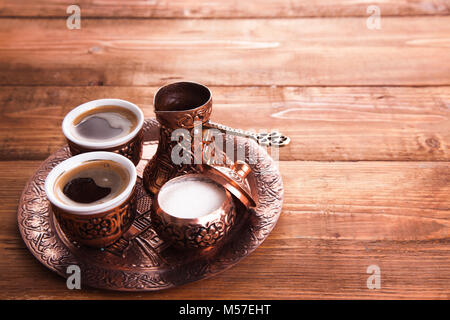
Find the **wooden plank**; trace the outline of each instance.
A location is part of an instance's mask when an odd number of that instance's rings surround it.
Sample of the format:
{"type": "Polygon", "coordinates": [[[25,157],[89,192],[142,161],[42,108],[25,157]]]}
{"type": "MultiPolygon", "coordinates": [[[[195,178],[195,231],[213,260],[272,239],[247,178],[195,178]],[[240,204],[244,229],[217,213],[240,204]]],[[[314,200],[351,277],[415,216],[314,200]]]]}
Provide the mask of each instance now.
{"type": "MultiPolygon", "coordinates": [[[[127,0],[125,6],[123,1],[115,0],[104,0],[100,1],[86,0],[80,0],[75,3],[80,6],[83,17],[106,17],[115,18],[119,17],[158,18],[222,18],[237,17],[241,18],[264,17],[323,17],[366,16],[368,5],[375,5],[379,7],[383,16],[432,15],[449,14],[450,10],[447,1],[443,0],[425,2],[420,0],[374,0],[369,2],[365,1],[343,0],[313,0],[307,1],[273,0],[224,1],[212,0],[199,0],[167,1],[151,0],[147,1],[137,0],[127,0]]],[[[68,0],[47,0],[38,2],[30,0],[17,1],[13,0],[1,0],[0,5],[0,16],[35,17],[67,17],[66,9],[75,2],[68,0]]]]}
{"type": "Polygon", "coordinates": [[[301,162],[281,161],[280,167],[285,187],[285,204],[283,208],[286,229],[279,229],[280,237],[295,238],[304,236],[310,238],[337,238],[367,240],[419,240],[444,239],[449,236],[450,210],[450,171],[449,162],[395,162],[391,161],[361,162],[301,162]],[[332,226],[329,233],[325,228],[321,230],[310,229],[308,224],[293,225],[289,224],[290,219],[305,222],[309,220],[313,226],[320,221],[329,221],[332,226]],[[427,234],[420,234],[421,227],[426,230],[427,234]],[[342,225],[342,233],[335,229],[342,225]],[[396,228],[390,229],[394,225],[403,227],[396,228]],[[302,230],[295,235],[294,230],[302,230]],[[341,223],[349,222],[347,226],[341,223]],[[426,227],[433,225],[434,229],[426,227]],[[340,235],[335,234],[336,230],[340,235]]]}
{"type": "Polygon", "coordinates": [[[355,298],[398,298],[450,299],[450,241],[449,237],[450,177],[449,162],[280,162],[285,189],[284,210],[275,229],[262,246],[236,266],[216,277],[170,290],[153,293],[124,293],[108,292],[86,288],[82,290],[67,290],[64,280],[42,267],[26,249],[17,231],[16,218],[17,203],[24,184],[38,166],[38,161],[0,162],[0,197],[3,201],[0,223],[0,270],[1,298],[76,299],[108,298],[141,299],[244,299],[355,298]],[[370,290],[366,288],[367,266],[377,264],[381,269],[381,290],[370,290]]]}
{"type": "MultiPolygon", "coordinates": [[[[315,87],[211,87],[214,104],[212,120],[234,127],[258,131],[262,129],[276,129],[290,136],[292,140],[290,145],[281,149],[279,155],[281,160],[353,161],[358,160],[409,160],[450,161],[450,87],[430,87],[420,88],[398,87],[335,87],[331,88],[315,87]]],[[[134,102],[142,108],[146,117],[153,117],[153,96],[157,87],[1,87],[0,96],[0,160],[43,160],[65,143],[60,127],[64,115],[76,106],[87,101],[102,98],[120,98],[134,102]]]]}
{"type": "Polygon", "coordinates": [[[137,86],[158,85],[167,81],[182,79],[192,79],[210,85],[290,85],[319,86],[395,85],[408,86],[450,85],[450,67],[449,50],[450,17],[424,17],[382,18],[382,30],[368,30],[365,18],[281,19],[267,19],[129,20],[101,19],[83,20],[81,30],[68,30],[63,19],[0,19],[0,85],[46,85],[73,86],[78,85],[137,86]]]}

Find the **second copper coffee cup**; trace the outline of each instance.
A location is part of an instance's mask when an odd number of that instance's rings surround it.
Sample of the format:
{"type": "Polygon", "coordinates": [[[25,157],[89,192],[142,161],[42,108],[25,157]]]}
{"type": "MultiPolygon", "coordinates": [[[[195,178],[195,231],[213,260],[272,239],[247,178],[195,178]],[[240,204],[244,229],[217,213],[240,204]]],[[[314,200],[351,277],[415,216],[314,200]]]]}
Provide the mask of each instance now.
{"type": "Polygon", "coordinates": [[[96,151],[106,151],[118,153],[128,158],[137,166],[142,156],[144,115],[141,109],[133,103],[119,99],[100,99],[87,102],[73,109],[65,116],[62,126],[63,132],[66,138],[72,155],[76,155],[82,153],[96,151]],[[99,133],[104,134],[101,129],[102,127],[118,130],[114,125],[99,117],[95,118],[98,112],[104,114],[109,113],[113,114],[116,110],[116,119],[112,118],[111,122],[117,121],[118,114],[122,113],[128,115],[132,123],[129,131],[117,136],[94,139],[83,137],[76,134],[74,128],[84,121],[83,118],[96,120],[92,124],[93,129],[99,133]]]}

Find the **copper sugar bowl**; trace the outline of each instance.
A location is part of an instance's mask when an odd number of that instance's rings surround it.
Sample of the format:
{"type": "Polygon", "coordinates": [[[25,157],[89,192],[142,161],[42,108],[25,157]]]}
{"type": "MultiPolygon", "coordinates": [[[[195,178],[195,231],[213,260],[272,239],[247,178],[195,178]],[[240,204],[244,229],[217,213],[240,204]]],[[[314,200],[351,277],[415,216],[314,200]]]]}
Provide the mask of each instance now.
{"type": "MultiPolygon", "coordinates": [[[[183,175],[172,179],[163,185],[159,192],[155,195],[152,207],[151,219],[159,236],[173,245],[178,248],[198,248],[196,249],[210,248],[218,244],[224,240],[231,231],[236,220],[237,209],[235,201],[238,201],[248,208],[256,205],[251,193],[246,177],[251,171],[249,165],[242,161],[237,161],[231,168],[223,166],[218,166],[202,165],[197,173],[183,175]],[[214,184],[218,187],[222,189],[225,195],[219,207],[203,215],[196,217],[182,217],[174,215],[170,212],[165,211],[161,202],[161,195],[164,195],[167,189],[177,184],[181,187],[186,186],[189,181],[203,181],[214,184]]],[[[204,194],[196,194],[198,201],[205,203],[207,200],[204,194]]],[[[171,199],[175,201],[180,199],[171,199]]]]}
{"type": "MultiPolygon", "coordinates": [[[[165,183],[172,178],[182,174],[193,173],[195,168],[190,164],[176,164],[172,161],[171,156],[173,148],[178,144],[178,141],[171,141],[172,132],[177,129],[186,129],[189,133],[193,142],[195,125],[205,123],[209,120],[212,109],[212,96],[210,91],[207,87],[197,83],[191,82],[178,82],[161,87],[156,93],[154,97],[154,106],[156,117],[160,125],[160,136],[157,151],[144,170],[143,179],[146,190],[152,194],[156,194],[165,183]]],[[[194,153],[192,149],[195,146],[192,143],[192,147],[186,151],[194,153]]]]}

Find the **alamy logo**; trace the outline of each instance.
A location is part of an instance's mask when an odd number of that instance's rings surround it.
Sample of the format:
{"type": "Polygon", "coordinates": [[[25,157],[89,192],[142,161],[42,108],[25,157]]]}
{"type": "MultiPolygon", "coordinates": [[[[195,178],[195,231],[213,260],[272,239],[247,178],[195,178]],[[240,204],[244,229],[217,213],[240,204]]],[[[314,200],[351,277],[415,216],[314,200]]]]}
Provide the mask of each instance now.
{"type": "Polygon", "coordinates": [[[220,165],[227,164],[230,159],[245,161],[249,164],[256,164],[261,156],[262,150],[266,150],[270,155],[274,161],[275,165],[278,166],[279,156],[279,147],[275,144],[265,145],[260,143],[261,148],[257,147],[257,144],[250,144],[245,148],[235,146],[234,139],[226,139],[227,135],[223,135],[221,131],[217,129],[203,129],[202,122],[196,120],[192,132],[183,128],[172,131],[170,138],[172,142],[176,142],[171,151],[171,159],[173,163],[177,165],[186,164],[205,164],[220,165]]]}
{"type": "Polygon", "coordinates": [[[76,289],[81,289],[81,271],[79,266],[77,265],[69,265],[66,270],[66,273],[71,275],[67,278],[66,282],[67,288],[71,290],[76,289]]]}
{"type": "Polygon", "coordinates": [[[371,274],[368,278],[367,281],[367,288],[372,290],[373,289],[381,289],[381,270],[379,266],[377,265],[371,265],[367,267],[366,273],[371,274]]]}
{"type": "Polygon", "coordinates": [[[366,21],[366,25],[368,29],[373,30],[377,30],[381,29],[381,11],[379,7],[375,5],[371,5],[367,7],[367,14],[371,14],[372,15],[368,17],[366,21]]]}
{"type": "Polygon", "coordinates": [[[69,30],[77,29],[81,29],[81,10],[79,6],[75,5],[71,5],[67,7],[66,12],[66,13],[71,15],[66,19],[66,25],[69,30]]]}

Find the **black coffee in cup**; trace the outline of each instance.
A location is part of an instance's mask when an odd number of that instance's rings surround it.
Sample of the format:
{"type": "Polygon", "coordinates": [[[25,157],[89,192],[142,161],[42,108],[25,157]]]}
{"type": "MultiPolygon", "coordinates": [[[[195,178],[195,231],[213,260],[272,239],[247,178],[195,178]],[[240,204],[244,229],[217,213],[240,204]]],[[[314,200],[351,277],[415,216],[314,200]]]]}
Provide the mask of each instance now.
{"type": "Polygon", "coordinates": [[[77,116],[73,121],[72,134],[77,138],[83,140],[95,141],[102,142],[123,137],[133,131],[137,127],[138,120],[135,114],[126,108],[118,106],[112,106],[101,106],[87,111],[77,116]]]}
{"type": "Polygon", "coordinates": [[[119,195],[128,185],[130,178],[127,170],[118,163],[110,160],[90,160],[72,169],[61,174],[56,180],[54,186],[54,193],[59,200],[65,204],[77,206],[93,205],[103,203],[119,195]]]}

